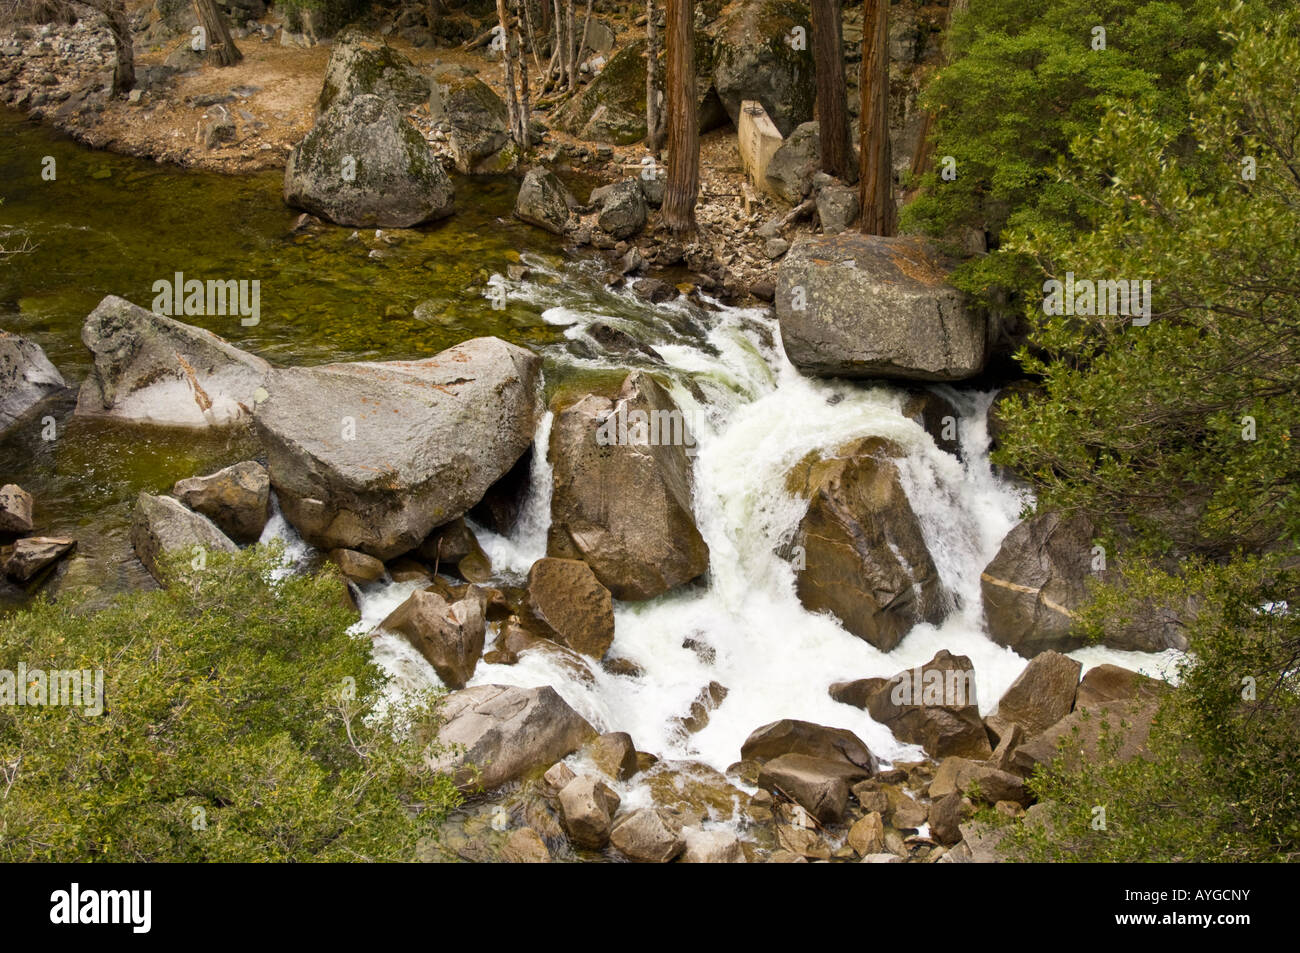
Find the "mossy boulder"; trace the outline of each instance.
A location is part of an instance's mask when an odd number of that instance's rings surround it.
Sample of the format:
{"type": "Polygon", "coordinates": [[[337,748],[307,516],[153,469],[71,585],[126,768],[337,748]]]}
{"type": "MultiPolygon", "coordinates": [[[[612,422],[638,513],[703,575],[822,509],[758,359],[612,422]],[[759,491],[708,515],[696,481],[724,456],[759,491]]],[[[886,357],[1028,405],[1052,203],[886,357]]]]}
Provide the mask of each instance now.
{"type": "Polygon", "coordinates": [[[308,135],[291,152],[286,165],[283,196],[286,203],[339,224],[368,227],[408,227],[452,214],[454,198],[454,186],[419,132],[410,124],[393,103],[375,95],[362,95],[340,102],[322,115],[308,135]]]}
{"type": "Polygon", "coordinates": [[[509,171],[517,165],[520,151],[510,138],[508,111],[505,103],[491,88],[474,76],[445,72],[435,78],[430,99],[431,112],[450,126],[448,137],[457,170],[463,174],[496,174],[509,171]]]}
{"type": "Polygon", "coordinates": [[[359,95],[377,95],[392,102],[403,110],[408,110],[429,100],[430,82],[408,58],[376,37],[354,29],[347,29],[337,38],[327,65],[325,77],[317,105],[319,113],[323,113],[337,102],[351,99],[359,95]]]}
{"type": "MultiPolygon", "coordinates": [[[[643,140],[646,134],[646,41],[640,38],[616,53],[592,82],[562,108],[558,115],[559,125],[563,130],[586,140],[626,145],[643,140]]],[[[701,133],[723,125],[728,118],[713,88],[711,76],[713,59],[712,44],[704,33],[697,33],[695,46],[697,109],[701,133]]],[[[666,62],[662,51],[659,59],[661,79],[666,75],[666,62]]]]}
{"type": "Polygon", "coordinates": [[[760,0],[733,4],[720,18],[714,30],[713,83],[722,104],[733,123],[738,125],[741,105],[744,100],[758,100],[783,136],[788,136],[796,126],[813,118],[816,88],[808,6],[791,0],[760,0]],[[797,27],[803,30],[803,44],[791,42],[797,27]]]}

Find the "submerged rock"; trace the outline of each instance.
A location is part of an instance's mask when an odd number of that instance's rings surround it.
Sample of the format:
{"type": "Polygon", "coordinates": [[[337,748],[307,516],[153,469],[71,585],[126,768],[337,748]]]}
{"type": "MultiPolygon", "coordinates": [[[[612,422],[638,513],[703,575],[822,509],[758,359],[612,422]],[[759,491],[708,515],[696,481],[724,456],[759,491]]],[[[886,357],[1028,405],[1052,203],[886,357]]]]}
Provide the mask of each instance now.
{"type": "Polygon", "coordinates": [[[307,136],[290,152],[285,169],[283,196],[285,203],[338,224],[368,227],[408,227],[448,216],[453,212],[454,187],[424,138],[391,102],[374,95],[363,95],[340,101],[322,115],[307,136]]]}
{"type": "Polygon", "coordinates": [[[888,727],[899,741],[921,745],[931,757],[940,758],[955,755],[973,758],[989,758],[992,749],[980,715],[975,689],[974,667],[968,658],[940,650],[931,660],[918,668],[906,670],[890,678],[871,678],[831,685],[830,693],[836,700],[866,709],[874,720],[888,727]]]}
{"type": "Polygon", "coordinates": [[[230,426],[249,418],[271,364],[237,348],[210,332],[146,310],[114,295],[106,296],[84,322],[81,338],[93,355],[93,365],[80,390],[75,413],[80,416],[94,416],[171,426],[199,428],[230,426]]]}
{"type": "Polygon", "coordinates": [[[448,749],[429,763],[435,771],[452,771],[462,791],[475,790],[479,782],[486,791],[546,768],[580,748],[584,742],[597,734],[594,728],[574,710],[549,686],[528,689],[497,685],[481,685],[451,693],[442,706],[443,723],[437,738],[448,749]]]}
{"type": "Polygon", "coordinates": [[[463,515],[529,448],[539,414],[538,389],[541,361],[535,354],[495,338],[476,338],[420,361],[340,364],[274,371],[265,382],[269,397],[257,409],[255,423],[267,452],[269,472],[285,515],[307,541],[323,549],[350,548],[387,560],[415,548],[435,529],[463,515]]]}
{"type": "Polygon", "coordinates": [[[776,305],[784,345],[791,362],[803,372],[814,375],[853,378],[888,378],[924,381],[956,381],[974,376],[983,369],[986,357],[987,319],[945,280],[949,266],[920,240],[912,237],[885,237],[846,232],[831,236],[808,236],[798,239],[778,267],[776,305]]]}
{"type": "Polygon", "coordinates": [[[39,345],[29,339],[0,330],[0,435],[9,429],[15,422],[48,397],[64,389],[67,385],[63,377],[48,359],[39,345]]]}
{"type": "Polygon", "coordinates": [[[803,567],[796,566],[797,593],[802,604],[811,611],[830,611],[848,631],[884,651],[891,651],[914,625],[923,621],[937,624],[944,618],[948,602],[919,524],[900,482],[898,471],[890,458],[902,455],[901,448],[877,438],[866,438],[848,446],[841,456],[811,464],[805,473],[796,472],[790,479],[800,493],[809,497],[809,507],[799,526],[797,538],[803,549],[803,567]]]}
{"type": "Polygon", "coordinates": [[[640,600],[652,598],[707,571],[708,549],[694,521],[690,456],[686,450],[694,445],[685,418],[665,390],[647,374],[635,371],[626,378],[616,401],[590,394],[558,415],[552,428],[550,454],[553,465],[552,523],[548,538],[548,556],[586,561],[602,584],[618,599],[640,600]]]}

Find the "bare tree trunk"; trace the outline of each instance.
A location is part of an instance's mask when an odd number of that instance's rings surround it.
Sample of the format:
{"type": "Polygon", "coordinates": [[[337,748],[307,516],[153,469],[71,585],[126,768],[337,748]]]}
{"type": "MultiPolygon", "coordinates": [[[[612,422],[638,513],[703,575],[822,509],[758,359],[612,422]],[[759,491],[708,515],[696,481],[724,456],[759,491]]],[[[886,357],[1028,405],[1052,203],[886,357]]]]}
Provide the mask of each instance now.
{"type": "Polygon", "coordinates": [[[135,86],[135,74],[133,54],[133,44],[129,20],[123,0],[86,0],[88,6],[105,16],[115,50],[115,64],[111,92],[113,96],[123,96],[135,86]]]}
{"type": "Polygon", "coordinates": [[[817,88],[817,109],[822,170],[844,181],[851,181],[853,161],[850,138],[842,36],[840,0],[812,0],[811,15],[817,88]]]}
{"type": "Polygon", "coordinates": [[[507,9],[506,0],[496,0],[496,5],[503,44],[502,53],[508,122],[511,136],[516,143],[520,143],[519,118],[519,108],[515,78],[515,53],[514,34],[507,9]]]}
{"type": "Polygon", "coordinates": [[[573,90],[577,89],[578,46],[580,42],[576,37],[575,8],[575,0],[566,0],[565,5],[566,35],[567,42],[566,49],[566,63],[568,79],[568,89],[573,90]]]}
{"type": "MultiPolygon", "coordinates": [[[[528,42],[528,46],[539,74],[541,73],[542,69],[539,57],[538,46],[532,22],[531,5],[530,0],[521,0],[521,6],[528,42]]],[[[546,10],[546,5],[543,1],[541,8],[546,10]]]]}
{"type": "Polygon", "coordinates": [[[555,53],[553,57],[558,67],[559,75],[558,87],[563,87],[568,77],[568,62],[567,58],[568,46],[567,34],[565,30],[565,19],[561,0],[553,0],[554,8],[555,36],[555,53]]]}
{"type": "Polygon", "coordinates": [[[239,62],[244,58],[237,47],[226,23],[214,0],[193,0],[193,4],[201,26],[205,33],[206,51],[206,61],[215,66],[230,66],[239,62]]]}
{"type": "Polygon", "coordinates": [[[695,208],[699,190],[699,131],[695,85],[693,21],[693,0],[667,0],[667,112],[668,174],[662,208],[662,220],[676,234],[696,229],[695,208]]]}
{"type": "Polygon", "coordinates": [[[656,10],[654,0],[647,0],[647,73],[646,90],[647,150],[657,156],[662,148],[663,134],[661,92],[658,71],[658,58],[659,52],[658,33],[655,22],[656,10]]]}
{"type": "Polygon", "coordinates": [[[522,5],[525,16],[527,12],[527,0],[513,0],[516,6],[516,27],[514,37],[515,48],[518,52],[519,92],[519,121],[520,137],[519,144],[521,152],[530,148],[530,119],[531,110],[528,65],[523,49],[522,37],[519,30],[519,9],[522,5]]]}
{"type": "Polygon", "coordinates": [[[582,54],[586,46],[593,9],[594,0],[588,0],[584,18],[583,26],[577,46],[577,58],[580,64],[582,58],[582,54]]]}
{"type": "Polygon", "coordinates": [[[861,101],[860,116],[860,179],[861,231],[867,234],[888,235],[893,233],[895,212],[892,191],[892,176],[889,159],[888,100],[888,0],[864,0],[864,21],[863,50],[860,80],[861,101]]]}

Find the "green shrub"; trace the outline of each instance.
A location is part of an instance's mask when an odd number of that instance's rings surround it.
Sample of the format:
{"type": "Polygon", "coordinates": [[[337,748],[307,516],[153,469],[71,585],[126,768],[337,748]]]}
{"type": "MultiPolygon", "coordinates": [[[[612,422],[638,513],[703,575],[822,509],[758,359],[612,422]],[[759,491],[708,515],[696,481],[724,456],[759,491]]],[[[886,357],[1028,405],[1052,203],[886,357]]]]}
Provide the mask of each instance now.
{"type": "Polygon", "coordinates": [[[109,608],[93,613],[46,601],[0,621],[0,668],[103,670],[104,712],[96,717],[74,707],[0,707],[0,860],[209,861],[411,860],[420,837],[431,834],[459,797],[449,778],[427,771],[418,739],[436,719],[435,697],[383,708],[386,677],[369,658],[369,640],[347,633],[356,615],[344,604],[339,577],[329,574],[271,579],[280,555],[257,547],[232,556],[212,554],[203,570],[171,562],[172,583],[166,590],[121,596],[109,608]]]}

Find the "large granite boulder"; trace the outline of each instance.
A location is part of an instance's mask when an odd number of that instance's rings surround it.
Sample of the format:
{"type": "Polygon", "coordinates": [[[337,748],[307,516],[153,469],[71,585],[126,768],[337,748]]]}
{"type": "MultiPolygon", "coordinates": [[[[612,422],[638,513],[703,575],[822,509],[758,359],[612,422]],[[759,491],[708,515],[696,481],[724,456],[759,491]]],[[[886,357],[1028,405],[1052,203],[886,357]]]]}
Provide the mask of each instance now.
{"type": "Polygon", "coordinates": [[[445,217],[453,212],[454,194],[452,183],[424,138],[391,101],[375,95],[365,94],[339,101],[322,115],[307,136],[291,151],[285,169],[283,196],[285,203],[341,225],[369,227],[408,227],[445,217]]]}
{"type": "MultiPolygon", "coordinates": [[[[645,139],[646,132],[646,41],[638,38],[614,54],[601,71],[557,112],[557,124],[562,130],[587,141],[606,142],[618,145],[630,145],[645,139]]],[[[701,133],[717,128],[728,119],[718,99],[711,80],[712,48],[703,32],[697,30],[695,46],[697,117],[701,133]]],[[[662,79],[667,73],[661,44],[659,75],[662,79]]]]}
{"type": "Polygon", "coordinates": [[[1081,663],[1057,652],[1047,651],[1035,656],[1004,694],[990,720],[994,725],[1019,724],[1027,736],[1036,736],[1070,713],[1073,708],[1082,667],[1081,663]]]}
{"type": "Polygon", "coordinates": [[[713,29],[714,41],[713,78],[718,95],[731,121],[738,126],[741,106],[746,99],[759,101],[783,136],[788,136],[797,125],[813,118],[816,93],[811,27],[807,5],[791,0],[756,0],[752,2],[733,3],[724,12],[713,29]],[[800,27],[806,42],[800,45],[790,41],[800,27]]]}
{"type": "Polygon", "coordinates": [[[742,760],[764,763],[782,756],[794,754],[839,763],[868,777],[874,775],[879,767],[877,759],[862,741],[851,731],[795,719],[782,719],[755,729],[742,745],[741,756],[742,760]]]}
{"type": "Polygon", "coordinates": [[[452,772],[460,789],[470,792],[480,785],[487,791],[546,768],[575,751],[598,732],[549,686],[528,689],[497,685],[481,685],[448,694],[441,709],[443,722],[437,738],[445,750],[429,762],[434,770],[452,772]]]}
{"type": "Polygon", "coordinates": [[[0,434],[2,434],[29,411],[48,397],[64,389],[67,385],[60,373],[48,359],[39,345],[29,339],[0,330],[0,434]]]}
{"type": "Polygon", "coordinates": [[[355,29],[347,29],[335,38],[317,104],[318,112],[323,113],[337,102],[345,102],[359,95],[378,95],[406,111],[426,102],[431,94],[429,81],[408,58],[379,38],[355,29]]]}
{"type": "Polygon", "coordinates": [[[235,553],[239,548],[206,517],[190,510],[173,498],[142,493],[137,498],[130,531],[130,538],[135,552],[148,571],[160,582],[165,582],[158,559],[163,552],[180,550],[192,555],[197,551],[235,553]]]}
{"type": "Polygon", "coordinates": [[[448,140],[457,171],[463,174],[490,174],[507,172],[517,164],[518,150],[511,140],[507,106],[492,89],[476,77],[444,72],[435,78],[431,100],[431,112],[449,126],[448,140]]]}
{"type": "Polygon", "coordinates": [[[548,556],[587,561],[599,581],[619,599],[649,599],[702,574],[708,568],[708,549],[694,521],[690,448],[694,445],[684,417],[666,391],[648,374],[635,371],[626,378],[616,401],[590,394],[558,415],[552,428],[550,454],[553,465],[552,523],[548,539],[548,556]]]}
{"type": "Polygon", "coordinates": [[[80,390],[75,414],[170,426],[198,428],[229,426],[247,420],[271,365],[260,358],[237,349],[213,333],[146,310],[114,295],[106,296],[84,321],[81,338],[93,356],[93,365],[80,390]]]}
{"type": "Polygon", "coordinates": [[[812,191],[814,175],[820,170],[820,142],[818,121],[809,121],[801,124],[785,139],[772,156],[764,175],[763,184],[766,190],[792,205],[798,204],[812,191]]]}
{"type": "Polygon", "coordinates": [[[930,661],[917,668],[903,671],[890,678],[870,678],[831,685],[830,694],[837,700],[867,710],[873,719],[889,728],[898,740],[921,745],[930,756],[937,759],[953,755],[979,759],[988,758],[993,752],[978,709],[973,665],[966,656],[955,656],[941,649],[930,661]]]}
{"type": "Polygon", "coordinates": [[[986,360],[987,317],[946,281],[948,264],[918,238],[873,236],[848,231],[837,235],[806,236],[797,240],[780,264],[777,273],[776,307],[787,357],[803,372],[820,376],[938,381],[964,380],[981,372],[986,360]]]}
{"type": "Polygon", "coordinates": [[[269,471],[286,517],[310,543],[324,549],[349,548],[386,560],[417,547],[432,530],[464,514],[528,450],[539,415],[540,359],[531,352],[495,338],[475,338],[421,361],[367,362],[277,370],[266,379],[267,399],[258,406],[254,422],[266,449],[269,471]]]}
{"type": "Polygon", "coordinates": [[[809,498],[809,507],[799,525],[796,540],[803,550],[803,565],[796,567],[797,593],[803,605],[811,611],[830,611],[851,633],[888,652],[919,622],[940,623],[947,612],[948,601],[918,522],[901,485],[896,465],[890,459],[903,455],[900,447],[874,437],[853,442],[835,457],[802,465],[791,474],[788,483],[798,494],[809,498]]]}
{"type": "Polygon", "coordinates": [[[590,566],[584,561],[546,557],[534,563],[529,572],[527,590],[529,607],[555,640],[581,653],[597,659],[602,658],[613,640],[615,624],[611,594],[598,580],[590,566]]]}

